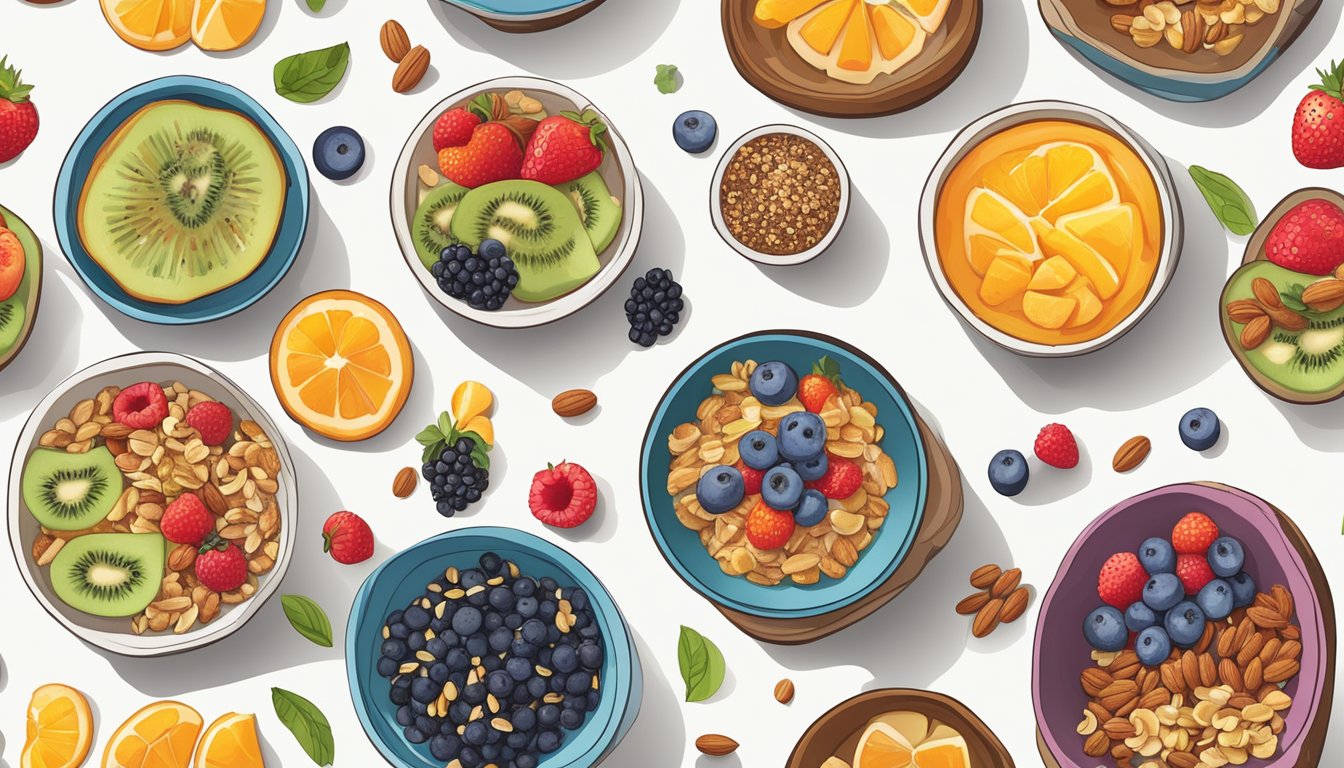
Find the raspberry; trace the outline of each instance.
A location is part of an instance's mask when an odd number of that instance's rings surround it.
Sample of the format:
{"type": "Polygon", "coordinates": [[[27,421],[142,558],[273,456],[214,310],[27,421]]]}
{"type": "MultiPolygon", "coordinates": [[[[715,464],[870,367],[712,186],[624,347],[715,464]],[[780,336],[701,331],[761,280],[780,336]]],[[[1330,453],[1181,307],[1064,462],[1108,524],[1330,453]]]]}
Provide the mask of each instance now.
{"type": "Polygon", "coordinates": [[[739,460],[736,466],[743,478],[744,482],[746,496],[756,495],[761,493],[761,487],[764,476],[764,471],[754,469],[746,465],[743,461],[739,460]]]}
{"type": "Polygon", "coordinates": [[[1195,595],[1216,577],[1203,554],[1180,554],[1177,559],[1176,574],[1180,579],[1187,595],[1195,595]]]}
{"type": "Polygon", "coordinates": [[[242,551],[235,545],[226,543],[214,548],[208,549],[198,555],[194,565],[196,576],[200,583],[215,592],[230,592],[240,587],[247,581],[248,571],[246,559],[242,551]]]}
{"type": "Polygon", "coordinates": [[[783,547],[793,535],[796,526],[793,513],[773,509],[762,501],[758,501],[749,514],[745,522],[747,538],[751,544],[759,550],[766,551],[783,547]]]}
{"type": "Polygon", "coordinates": [[[1079,451],[1075,437],[1067,427],[1061,424],[1053,423],[1043,427],[1036,439],[1034,448],[1036,456],[1047,465],[1062,469],[1070,469],[1076,467],[1079,462],[1079,451]]]}
{"type": "Polygon", "coordinates": [[[217,402],[208,401],[199,403],[189,410],[185,419],[186,423],[198,431],[203,443],[210,446],[222,445],[229,439],[233,429],[233,415],[227,406],[217,402]]]}
{"type": "Polygon", "coordinates": [[[1098,581],[1098,594],[1104,602],[1121,610],[1140,600],[1148,575],[1136,555],[1131,552],[1121,552],[1111,556],[1101,568],[1098,581]]]}
{"type": "Polygon", "coordinates": [[[330,516],[323,526],[324,551],[329,552],[332,558],[341,564],[355,564],[368,559],[373,555],[375,546],[373,534],[367,522],[353,512],[341,511],[330,516]]]}
{"type": "Polygon", "coordinates": [[[821,478],[806,485],[818,490],[829,499],[839,500],[848,498],[858,491],[863,481],[863,472],[859,465],[846,458],[830,455],[826,472],[821,478]]]}
{"type": "Polygon", "coordinates": [[[160,521],[160,529],[164,537],[170,542],[198,546],[215,530],[215,518],[194,493],[184,493],[167,506],[160,521]]]}
{"type": "Polygon", "coordinates": [[[140,382],[124,389],[118,394],[113,403],[113,416],[121,424],[132,429],[152,429],[157,427],[168,414],[168,402],[162,388],[153,382],[140,382]]]}
{"type": "Polygon", "coordinates": [[[558,465],[553,465],[535,474],[529,493],[528,504],[533,515],[547,525],[562,528],[574,528],[587,521],[595,510],[598,498],[595,482],[587,470],[576,464],[563,462],[558,465]]]}
{"type": "Polygon", "coordinates": [[[1174,527],[1171,538],[1173,546],[1177,553],[1205,555],[1212,544],[1219,536],[1219,530],[1217,526],[1207,515],[1197,512],[1192,512],[1183,517],[1174,527]]]}

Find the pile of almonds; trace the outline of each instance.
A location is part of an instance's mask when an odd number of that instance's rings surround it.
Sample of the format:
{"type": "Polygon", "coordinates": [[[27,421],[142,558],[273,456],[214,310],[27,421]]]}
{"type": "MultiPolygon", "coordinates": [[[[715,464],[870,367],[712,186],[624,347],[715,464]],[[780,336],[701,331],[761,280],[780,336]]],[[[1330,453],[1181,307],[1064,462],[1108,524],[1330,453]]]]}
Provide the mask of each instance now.
{"type": "Polygon", "coordinates": [[[996,564],[987,564],[973,571],[969,579],[971,586],[979,590],[960,601],[956,607],[957,614],[974,616],[971,633],[978,638],[986,637],[1000,625],[1014,622],[1024,614],[1029,602],[1030,594],[1028,587],[1020,584],[1022,573],[1020,569],[1015,568],[1004,571],[996,564]]]}
{"type": "MultiPolygon", "coordinates": [[[[1226,307],[1228,317],[1232,322],[1243,325],[1240,336],[1240,343],[1245,350],[1257,349],[1267,341],[1275,328],[1297,333],[1308,328],[1308,318],[1284,305],[1283,298],[1273,283],[1263,277],[1252,280],[1252,298],[1232,300],[1226,307]]],[[[1300,299],[1303,306],[1314,312],[1330,312],[1344,305],[1344,266],[1337,275],[1314,282],[1303,289],[1300,299]]]]}
{"type": "Polygon", "coordinates": [[[393,62],[397,64],[392,83],[393,90],[398,93],[406,93],[418,85],[428,71],[431,59],[429,51],[423,46],[419,45],[412,46],[404,27],[396,20],[387,20],[380,30],[380,45],[386,56],[393,62]]]}
{"type": "Polygon", "coordinates": [[[1225,56],[1237,49],[1244,39],[1244,27],[1255,24],[1279,11],[1282,0],[1120,0],[1103,0],[1111,8],[1125,8],[1126,12],[1115,13],[1111,18],[1111,25],[1118,32],[1129,36],[1138,47],[1151,48],[1164,41],[1173,49],[1190,55],[1208,49],[1220,56],[1225,56]]]}

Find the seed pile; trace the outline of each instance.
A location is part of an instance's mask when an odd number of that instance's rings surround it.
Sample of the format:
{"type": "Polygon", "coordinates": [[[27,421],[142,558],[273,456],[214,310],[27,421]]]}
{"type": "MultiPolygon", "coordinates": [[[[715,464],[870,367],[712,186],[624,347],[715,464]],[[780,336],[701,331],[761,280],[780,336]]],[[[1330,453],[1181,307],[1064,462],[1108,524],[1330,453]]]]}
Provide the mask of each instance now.
{"type": "Polygon", "coordinates": [[[776,132],[753,139],[740,148],[728,164],[719,190],[721,213],[732,236],[751,250],[768,255],[791,255],[803,252],[817,245],[833,227],[839,212],[841,188],[837,172],[831,161],[818,145],[800,136],[776,132]]]}

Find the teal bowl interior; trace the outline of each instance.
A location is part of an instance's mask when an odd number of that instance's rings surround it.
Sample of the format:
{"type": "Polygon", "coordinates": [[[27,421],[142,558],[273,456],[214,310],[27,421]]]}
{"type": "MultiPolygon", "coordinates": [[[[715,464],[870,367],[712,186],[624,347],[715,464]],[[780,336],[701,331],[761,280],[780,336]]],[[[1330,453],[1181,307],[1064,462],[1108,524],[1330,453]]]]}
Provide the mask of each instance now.
{"type": "Polygon", "coordinates": [[[495,15],[504,16],[514,15],[527,16],[558,13],[584,4],[585,0],[445,0],[450,4],[495,15]]]}
{"type": "Polygon", "coordinates": [[[461,529],[430,538],[389,558],[366,579],[355,598],[346,632],[346,660],[348,681],[356,713],[371,742],[391,765],[407,768],[442,768],[442,763],[432,759],[427,746],[408,743],[395,719],[395,708],[389,700],[390,682],[378,675],[375,668],[383,638],[381,633],[386,616],[424,594],[425,586],[452,565],[462,569],[476,567],[481,554],[492,551],[517,564],[523,573],[539,578],[550,576],[561,584],[579,587],[587,592],[604,639],[605,660],[601,671],[602,689],[601,704],[578,730],[566,732],[563,747],[543,758],[540,768],[587,768],[596,764],[617,745],[634,722],[642,696],[642,672],[636,648],[623,618],[606,588],[582,563],[557,546],[528,533],[506,528],[481,527],[461,529]]]}
{"type": "Polygon", "coordinates": [[[152,323],[177,325],[210,321],[234,314],[258,301],[279,283],[295,262],[307,228],[310,192],[305,157],[281,126],[256,101],[233,86],[200,77],[169,76],[138,85],[116,97],[93,116],[75,140],[58,174],[54,206],[55,227],[60,247],[80,277],[99,298],[130,317],[152,323]],[[77,223],[80,196],[96,155],[110,136],[133,114],[151,103],[168,100],[187,100],[207,107],[232,111],[251,119],[269,139],[281,159],[288,185],[279,229],[268,255],[247,278],[223,290],[180,305],[149,302],[130,295],[98,265],[81,243],[77,223]]]}
{"type": "Polygon", "coordinates": [[[892,575],[908,552],[921,521],[927,497],[928,473],[926,452],[910,404],[897,383],[875,360],[843,342],[803,331],[770,331],[751,334],[719,346],[691,364],[674,382],[657,407],[643,442],[640,467],[641,491],[648,526],[663,557],[692,588],[715,603],[752,616],[781,619],[816,616],[849,606],[872,592],[892,575]],[[666,440],[677,424],[695,420],[698,406],[712,391],[712,376],[730,371],[732,361],[783,361],[804,375],[821,356],[829,356],[839,364],[841,379],[878,407],[877,421],[886,431],[881,447],[894,459],[900,483],[884,497],[891,507],[887,519],[855,566],[840,580],[824,578],[817,584],[801,586],[788,581],[770,588],[724,572],[701,544],[697,533],[685,527],[677,518],[666,485],[670,458],[666,440]]]}

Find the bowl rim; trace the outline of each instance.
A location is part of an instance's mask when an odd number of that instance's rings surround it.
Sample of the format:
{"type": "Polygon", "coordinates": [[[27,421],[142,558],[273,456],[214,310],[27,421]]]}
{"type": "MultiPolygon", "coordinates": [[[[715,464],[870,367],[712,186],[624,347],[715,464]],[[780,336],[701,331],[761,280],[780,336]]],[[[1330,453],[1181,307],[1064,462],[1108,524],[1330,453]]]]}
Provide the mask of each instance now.
{"type": "MultiPolygon", "coordinates": [[[[622,738],[631,710],[637,716],[641,703],[637,695],[642,687],[642,668],[633,634],[613,595],[597,575],[575,556],[560,546],[529,532],[498,526],[467,526],[435,535],[396,552],[384,560],[362,582],[352,602],[345,633],[345,662],[347,687],[358,719],[366,737],[384,759],[393,765],[407,765],[378,735],[365,698],[355,659],[361,631],[369,618],[380,621],[369,602],[376,581],[388,572],[395,561],[430,547],[449,545],[461,539],[481,538],[496,542],[501,546],[522,549],[539,558],[551,561],[560,569],[573,575],[576,581],[590,581],[582,586],[596,602],[606,602],[600,607],[600,615],[612,629],[623,632],[625,642],[619,645],[620,654],[610,654],[615,645],[609,638],[606,644],[613,673],[606,679],[614,681],[613,694],[626,702],[615,701],[612,713],[592,742],[574,762],[549,765],[544,760],[538,768],[585,768],[598,764],[622,738]]],[[[587,730],[596,720],[587,720],[577,733],[587,730]]]]}
{"type": "MultiPolygon", "coordinates": [[[[751,332],[720,343],[691,361],[672,381],[658,401],[641,442],[641,454],[638,468],[641,500],[646,525],[661,556],[683,582],[695,592],[712,603],[746,615],[766,619],[784,620],[817,616],[848,607],[867,598],[893,575],[908,554],[921,526],[928,498],[929,474],[927,448],[915,417],[915,406],[898,382],[879,362],[853,345],[827,335],[803,330],[775,329],[751,332]],[[651,488],[645,480],[651,468],[650,462],[661,439],[657,427],[668,416],[667,409],[672,396],[686,384],[687,377],[711,357],[759,340],[779,340],[795,342],[800,339],[832,347],[830,351],[848,356],[852,361],[868,368],[870,374],[883,383],[898,405],[901,418],[906,420],[914,442],[918,471],[915,479],[917,502],[914,519],[895,555],[872,581],[829,603],[786,609],[772,609],[742,602],[720,592],[697,578],[683,565],[664,535],[655,514],[651,488]]],[[[752,585],[760,590],[770,588],[752,585]]]]}
{"type": "Polygon", "coordinates": [[[38,251],[30,257],[26,254],[25,271],[34,270],[27,309],[28,315],[26,321],[27,327],[21,331],[21,335],[7,352],[0,354],[0,372],[15,361],[22,352],[31,338],[35,328],[39,311],[41,307],[41,295],[44,282],[43,278],[46,259],[46,254],[40,238],[24,218],[4,204],[0,204],[0,213],[5,214],[6,221],[17,221],[19,225],[29,233],[37,244],[38,251]]]}
{"type": "Polygon", "coordinates": [[[213,367],[193,358],[171,352],[134,352],[105,359],[76,372],[59,383],[33,409],[20,431],[10,466],[7,517],[11,552],[24,583],[43,610],[75,637],[93,646],[125,656],[138,657],[157,657],[194,650],[220,641],[239,630],[254,617],[277,591],[291,564],[297,527],[298,485],[293,460],[283,435],[261,406],[238,385],[213,367]],[[19,529],[22,516],[20,486],[25,460],[35,445],[43,424],[55,403],[93,378],[161,366],[181,368],[210,378],[229,395],[245,407],[244,416],[259,423],[281,459],[281,494],[277,494],[277,504],[281,513],[280,555],[271,571],[261,580],[256,594],[243,604],[231,607],[229,613],[240,612],[240,618],[193,629],[181,635],[135,634],[129,631],[111,632],[86,628],[65,617],[44,594],[33,573],[33,564],[24,547],[19,529]]]}
{"type": "Polygon", "coordinates": [[[713,174],[709,190],[709,206],[711,220],[718,235],[734,252],[750,261],[766,266],[792,266],[809,262],[828,250],[837,238],[848,218],[852,194],[851,177],[842,159],[832,146],[815,133],[794,124],[775,123],[760,126],[744,133],[723,152],[713,174]],[[727,166],[745,144],[759,137],[780,133],[795,136],[811,142],[825,154],[835,169],[840,185],[840,197],[836,218],[826,235],[813,247],[795,254],[777,256],[756,251],[737,240],[728,229],[721,210],[721,187],[727,166]]]}
{"type": "Polygon", "coordinates": [[[90,292],[126,316],[145,322],[163,325],[195,325],[228,317],[251,307],[272,291],[287,275],[296,261],[307,234],[311,201],[310,183],[304,156],[282,125],[255,99],[233,85],[214,79],[193,75],[168,75],[149,80],[128,88],[111,99],[91,117],[71,144],[60,166],[53,203],[53,219],[60,249],[90,292]],[[255,270],[236,284],[241,285],[258,273],[267,260],[279,257],[282,265],[276,275],[248,296],[199,317],[181,317],[176,311],[217,295],[219,291],[183,304],[163,304],[150,308],[139,306],[106,291],[93,280],[96,265],[86,266],[80,262],[93,258],[87,254],[73,226],[78,207],[71,197],[81,191],[87,179],[76,181],[73,174],[77,157],[83,154],[92,137],[115,112],[132,101],[144,99],[144,106],[176,98],[196,102],[181,91],[191,88],[199,89],[222,101],[233,102],[232,110],[251,120],[273,145],[288,178],[287,195],[296,196],[299,202],[297,219],[282,214],[276,238],[288,228],[294,228],[297,236],[292,249],[279,253],[274,242],[255,270]]]}
{"type": "Polygon", "coordinates": [[[1179,196],[1165,157],[1126,125],[1100,110],[1071,102],[1052,100],[1040,100],[1015,103],[989,113],[973,121],[955,135],[930,172],[919,202],[919,236],[926,269],[944,301],[965,324],[996,345],[1021,355],[1033,357],[1063,357],[1087,354],[1104,348],[1127,334],[1151,311],[1168,287],[1180,260],[1184,237],[1184,226],[1179,196]],[[1025,341],[1001,331],[975,315],[956,293],[940,264],[936,235],[936,214],[939,195],[953,169],[968,153],[990,136],[1017,125],[1051,119],[1077,122],[1110,133],[1129,147],[1143,163],[1152,178],[1159,198],[1163,219],[1162,245],[1152,281],[1141,303],[1110,330],[1094,339],[1067,344],[1053,345],[1025,341]]]}
{"type": "Polygon", "coordinates": [[[396,161],[391,178],[389,198],[392,229],[404,262],[422,289],[432,300],[455,314],[484,326],[509,329],[532,328],[556,322],[576,313],[595,302],[617,283],[633,261],[642,234],[644,214],[644,195],[641,176],[627,145],[609,117],[578,91],[554,80],[524,75],[515,75],[489,79],[461,89],[435,104],[412,130],[396,161]],[[406,188],[412,172],[413,156],[422,137],[432,129],[439,116],[454,104],[481,92],[491,89],[544,91],[572,102],[578,110],[593,109],[607,127],[607,142],[625,178],[622,203],[623,215],[631,223],[624,236],[603,250],[616,249],[611,261],[583,285],[551,301],[527,305],[521,309],[491,312],[475,309],[442,293],[416,253],[405,203],[406,188]]]}
{"type": "Polygon", "coordinates": [[[442,0],[447,4],[457,7],[483,19],[512,22],[544,21],[565,13],[574,11],[584,6],[603,2],[605,0],[551,0],[551,7],[539,11],[522,13],[488,9],[483,0],[442,0]]]}

